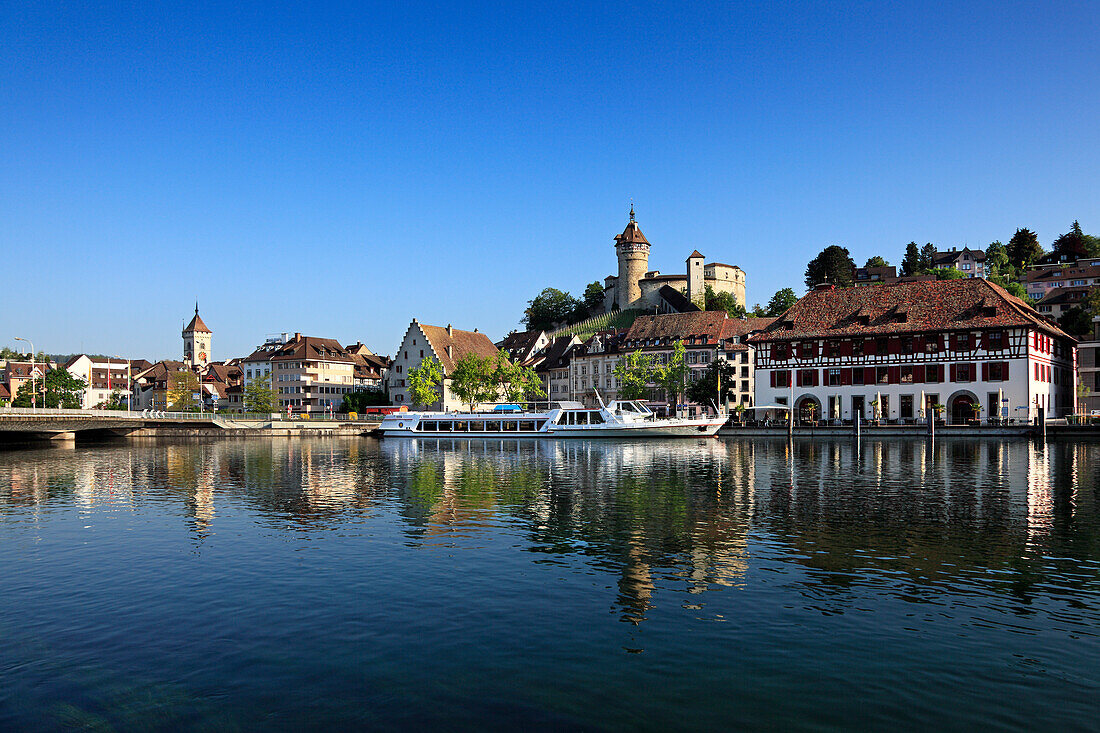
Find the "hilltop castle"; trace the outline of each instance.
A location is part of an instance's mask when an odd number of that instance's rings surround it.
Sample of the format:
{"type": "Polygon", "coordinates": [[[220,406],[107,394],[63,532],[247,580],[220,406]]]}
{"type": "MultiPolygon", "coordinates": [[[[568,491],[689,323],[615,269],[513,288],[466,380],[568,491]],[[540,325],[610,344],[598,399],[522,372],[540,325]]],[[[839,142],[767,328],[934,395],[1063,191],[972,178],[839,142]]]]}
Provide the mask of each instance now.
{"type": "Polygon", "coordinates": [[[696,249],[686,260],[686,275],[662,275],[660,271],[648,270],[650,244],[636,222],[634,209],[632,204],[627,227],[615,239],[618,262],[618,274],[605,277],[604,296],[605,308],[610,311],[632,308],[646,310],[659,309],[666,312],[690,310],[688,303],[703,307],[706,286],[710,286],[715,292],[726,292],[732,294],[739,305],[745,306],[745,273],[737,266],[714,262],[706,263],[703,255],[696,249]]]}

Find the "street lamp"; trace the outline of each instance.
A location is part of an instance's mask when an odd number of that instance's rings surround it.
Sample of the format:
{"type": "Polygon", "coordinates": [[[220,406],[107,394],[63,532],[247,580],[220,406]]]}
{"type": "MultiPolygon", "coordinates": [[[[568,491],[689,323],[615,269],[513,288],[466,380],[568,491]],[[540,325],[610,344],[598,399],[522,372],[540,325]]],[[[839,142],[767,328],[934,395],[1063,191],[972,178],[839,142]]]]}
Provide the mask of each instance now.
{"type": "MultiPolygon", "coordinates": [[[[36,412],[36,398],[35,375],[35,352],[33,342],[27,339],[19,337],[14,337],[15,340],[27,342],[30,346],[31,354],[31,369],[32,391],[32,412],[36,412]]],[[[15,395],[13,395],[14,400],[15,395]]]]}

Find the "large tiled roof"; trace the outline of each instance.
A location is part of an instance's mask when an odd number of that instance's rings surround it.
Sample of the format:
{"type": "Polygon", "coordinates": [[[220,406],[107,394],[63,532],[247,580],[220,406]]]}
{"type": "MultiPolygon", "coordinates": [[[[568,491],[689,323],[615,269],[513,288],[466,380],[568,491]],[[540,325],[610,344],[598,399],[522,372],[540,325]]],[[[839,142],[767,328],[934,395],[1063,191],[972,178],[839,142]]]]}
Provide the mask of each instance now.
{"type": "Polygon", "coordinates": [[[452,328],[449,334],[447,328],[423,324],[419,324],[444,369],[445,373],[449,373],[453,370],[455,362],[471,353],[484,357],[495,357],[498,352],[497,348],[484,333],[477,331],[466,331],[452,328]],[[447,353],[447,346],[451,346],[451,355],[447,353]]]}
{"type": "Polygon", "coordinates": [[[4,384],[0,383],[0,399],[7,400],[11,399],[11,395],[8,389],[4,384]]]}
{"type": "Polygon", "coordinates": [[[731,319],[725,311],[697,311],[699,312],[666,314],[654,316],[640,316],[632,324],[625,337],[627,342],[654,339],[682,339],[694,336],[708,336],[716,341],[720,338],[725,322],[731,319]]]}
{"type": "Polygon", "coordinates": [[[1061,338],[1072,338],[1025,303],[999,286],[979,277],[966,279],[885,284],[876,287],[815,290],[807,294],[765,330],[751,337],[750,342],[856,335],[868,335],[1006,327],[1032,327],[1061,338]]]}
{"type": "Polygon", "coordinates": [[[271,357],[271,361],[311,360],[321,360],[335,362],[353,362],[352,357],[340,343],[334,339],[304,336],[298,336],[278,349],[275,354],[271,357]]]}
{"type": "Polygon", "coordinates": [[[576,336],[558,336],[540,352],[543,360],[536,366],[536,371],[542,372],[554,369],[561,369],[567,367],[570,362],[572,349],[576,343],[576,336]]]}
{"type": "Polygon", "coordinates": [[[723,324],[720,336],[723,340],[745,336],[755,332],[761,331],[768,327],[776,319],[769,317],[748,317],[746,318],[729,318],[723,324]]]}
{"type": "Polygon", "coordinates": [[[161,381],[165,380],[170,372],[174,372],[189,371],[188,367],[182,361],[164,360],[151,365],[149,368],[133,376],[134,380],[142,379],[156,381],[161,381]]]}
{"type": "Polygon", "coordinates": [[[1090,265],[1082,266],[1070,265],[1072,266],[1036,269],[1029,270],[1025,275],[1027,282],[1037,282],[1049,280],[1066,280],[1096,278],[1100,276],[1100,265],[1090,265]]]}

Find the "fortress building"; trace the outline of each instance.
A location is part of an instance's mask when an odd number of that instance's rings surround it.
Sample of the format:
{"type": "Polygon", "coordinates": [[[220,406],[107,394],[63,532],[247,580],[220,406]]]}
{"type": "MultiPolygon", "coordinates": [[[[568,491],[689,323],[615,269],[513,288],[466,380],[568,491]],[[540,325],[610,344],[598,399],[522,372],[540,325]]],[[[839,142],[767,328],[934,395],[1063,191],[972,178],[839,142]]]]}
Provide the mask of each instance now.
{"type": "Polygon", "coordinates": [[[622,310],[630,308],[645,310],[686,310],[687,301],[701,309],[704,304],[705,289],[708,285],[716,292],[730,292],[741,306],[745,306],[745,273],[737,266],[714,262],[706,263],[703,255],[697,249],[686,259],[686,273],[681,275],[664,275],[659,271],[649,269],[650,244],[636,222],[634,209],[632,204],[627,227],[614,239],[618,263],[618,274],[605,277],[604,302],[607,310],[622,310]]]}

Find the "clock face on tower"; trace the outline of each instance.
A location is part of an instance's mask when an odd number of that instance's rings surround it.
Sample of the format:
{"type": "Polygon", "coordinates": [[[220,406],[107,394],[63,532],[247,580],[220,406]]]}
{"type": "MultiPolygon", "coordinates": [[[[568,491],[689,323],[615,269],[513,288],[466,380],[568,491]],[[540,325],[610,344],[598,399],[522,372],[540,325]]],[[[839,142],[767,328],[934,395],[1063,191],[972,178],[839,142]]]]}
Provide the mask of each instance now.
{"type": "Polygon", "coordinates": [[[198,354],[198,358],[200,362],[205,362],[207,358],[205,351],[200,351],[198,354]]]}

